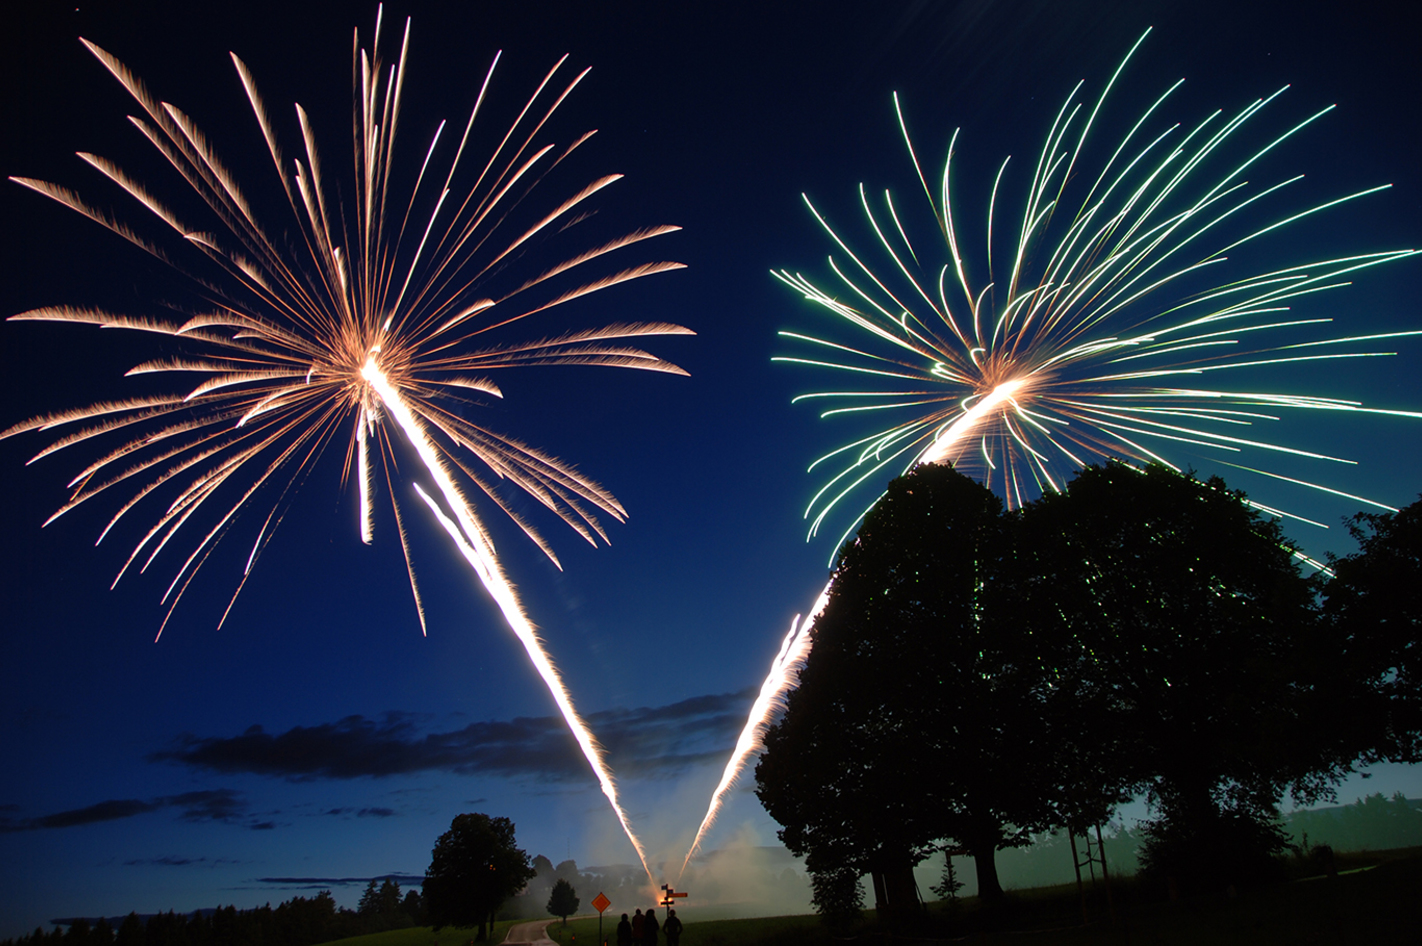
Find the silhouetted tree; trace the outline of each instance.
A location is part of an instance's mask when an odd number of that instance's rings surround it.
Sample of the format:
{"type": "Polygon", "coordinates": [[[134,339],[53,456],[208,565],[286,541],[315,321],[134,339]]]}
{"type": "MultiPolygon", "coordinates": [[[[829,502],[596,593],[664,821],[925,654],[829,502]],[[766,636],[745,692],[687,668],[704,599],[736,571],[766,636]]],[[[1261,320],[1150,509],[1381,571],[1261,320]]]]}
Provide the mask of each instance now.
{"type": "Polygon", "coordinates": [[[836,932],[846,932],[853,923],[861,918],[863,906],[863,890],[860,883],[861,871],[850,866],[837,869],[825,868],[811,873],[811,902],[826,925],[836,932]]]}
{"type": "Polygon", "coordinates": [[[563,879],[575,886],[581,881],[581,875],[574,859],[568,859],[558,864],[554,870],[554,879],[563,879]]]}
{"type": "Polygon", "coordinates": [[[428,919],[423,898],[420,891],[412,888],[406,892],[401,904],[401,910],[410,920],[412,924],[417,926],[426,925],[428,919]]]}
{"type": "Polygon", "coordinates": [[[425,901],[431,923],[437,930],[445,926],[478,927],[477,940],[486,939],[486,928],[503,901],[517,893],[535,873],[525,852],[516,846],[514,824],[507,818],[471,813],[456,816],[450,828],[436,842],[423,887],[425,901]]]}
{"type": "Polygon", "coordinates": [[[377,886],[377,879],[370,880],[359,901],[358,911],[365,919],[371,932],[392,928],[392,920],[398,922],[403,916],[400,885],[392,878],[386,877],[377,886]]]}
{"type": "Polygon", "coordinates": [[[1158,466],[1142,471],[1114,464],[1084,469],[1062,494],[1048,494],[1025,510],[1030,539],[1023,547],[1037,581],[1027,596],[1033,626],[1070,649],[1058,652],[1063,678],[1084,692],[1077,704],[1101,709],[1085,718],[1084,730],[1108,735],[1102,759],[1129,760],[1160,812],[1142,854],[1142,869],[1176,877],[1181,883],[1208,878],[1222,886],[1269,870],[1270,855],[1284,847],[1274,808],[1286,787],[1304,796],[1323,789],[1340,760],[1311,737],[1306,698],[1317,664],[1298,647],[1318,629],[1313,584],[1303,577],[1276,520],[1266,519],[1216,477],[1205,483],[1158,466]]]}
{"type": "MultiPolygon", "coordinates": [[[[337,906],[329,890],[322,890],[310,899],[298,896],[279,905],[273,913],[273,920],[279,941],[288,946],[322,943],[339,937],[342,933],[337,922],[337,906]]],[[[153,946],[151,925],[149,946],[153,946]]]]}
{"type": "Polygon", "coordinates": [[[171,910],[166,913],[159,913],[151,916],[145,926],[144,946],[185,946],[187,921],[185,916],[177,914],[171,910]]]}
{"type": "Polygon", "coordinates": [[[87,919],[77,917],[69,926],[63,937],[63,946],[89,946],[89,941],[92,929],[87,919]]]}
{"type": "MultiPolygon", "coordinates": [[[[1001,896],[994,860],[997,849],[1027,842],[1030,832],[1052,822],[1042,666],[1037,660],[1009,584],[1015,522],[992,492],[943,464],[918,467],[892,483],[839,556],[828,603],[813,628],[814,647],[782,718],[767,734],[765,752],[756,771],[758,797],[783,828],[779,836],[817,874],[853,869],[874,874],[876,907],[917,909],[911,869],[949,837],[974,855],[981,897],[1001,896]]],[[[825,891],[846,886],[836,879],[825,891]]]]}
{"type": "Polygon", "coordinates": [[[567,879],[559,878],[555,883],[551,891],[547,904],[547,910],[549,914],[561,917],[565,927],[567,917],[577,911],[580,902],[573,887],[567,879]]]}
{"type": "Polygon", "coordinates": [[[131,912],[122,921],[116,934],[115,942],[116,946],[145,946],[144,936],[145,930],[142,922],[135,913],[131,912]]]}
{"type": "MultiPolygon", "coordinates": [[[[839,557],[828,604],[814,627],[814,648],[757,770],[758,795],[812,872],[851,870],[874,873],[876,900],[903,903],[892,883],[944,839],[974,855],[982,897],[1000,895],[993,854],[1044,828],[1100,825],[1133,788],[1147,788],[1157,808],[1142,864],[1185,883],[1207,874],[1220,885],[1266,874],[1284,841],[1274,808],[1286,789],[1305,802],[1324,793],[1357,756],[1357,745],[1316,733],[1333,697],[1357,699],[1357,686],[1327,683],[1340,639],[1318,616],[1315,582],[1302,576],[1282,530],[1216,478],[1206,483],[1156,466],[1143,471],[1113,464],[1085,469],[1062,494],[1048,494],[1018,514],[1006,514],[992,493],[943,466],[919,468],[895,481],[839,557]]],[[[1387,648],[1393,675],[1407,658],[1412,624],[1392,619],[1403,631],[1387,648]]]]}
{"type": "Polygon", "coordinates": [[[358,912],[367,916],[372,916],[380,913],[379,890],[376,880],[372,878],[368,882],[358,902],[358,912]]]}
{"type": "Polygon", "coordinates": [[[1360,513],[1349,520],[1349,530],[1360,546],[1358,553],[1329,561],[1335,576],[1325,585],[1325,615],[1342,642],[1347,661],[1334,666],[1334,681],[1355,687],[1333,696],[1333,718],[1347,727],[1340,739],[1347,740],[1366,760],[1422,761],[1422,503],[1421,499],[1393,514],[1360,513]]]}

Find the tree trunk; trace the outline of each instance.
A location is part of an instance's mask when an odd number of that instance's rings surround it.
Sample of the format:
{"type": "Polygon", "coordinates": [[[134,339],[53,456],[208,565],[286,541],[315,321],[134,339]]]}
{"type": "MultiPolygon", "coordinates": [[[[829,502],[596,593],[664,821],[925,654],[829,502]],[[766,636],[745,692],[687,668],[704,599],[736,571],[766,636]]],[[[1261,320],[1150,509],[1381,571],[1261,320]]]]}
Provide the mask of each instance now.
{"type": "Polygon", "coordinates": [[[888,899],[884,875],[882,871],[876,869],[870,872],[874,894],[874,908],[879,919],[884,920],[891,910],[888,899]]]}
{"type": "Polygon", "coordinates": [[[971,851],[975,864],[979,899],[985,902],[993,902],[1001,899],[1004,894],[998,878],[995,862],[996,844],[974,845],[971,851]]]}
{"type": "Polygon", "coordinates": [[[912,865],[906,862],[885,873],[885,885],[894,919],[898,919],[914,915],[919,912],[921,903],[913,873],[912,865]]]}
{"type": "Polygon", "coordinates": [[[911,864],[906,861],[902,864],[871,871],[875,898],[875,909],[881,922],[893,923],[918,912],[921,904],[911,864]]]}

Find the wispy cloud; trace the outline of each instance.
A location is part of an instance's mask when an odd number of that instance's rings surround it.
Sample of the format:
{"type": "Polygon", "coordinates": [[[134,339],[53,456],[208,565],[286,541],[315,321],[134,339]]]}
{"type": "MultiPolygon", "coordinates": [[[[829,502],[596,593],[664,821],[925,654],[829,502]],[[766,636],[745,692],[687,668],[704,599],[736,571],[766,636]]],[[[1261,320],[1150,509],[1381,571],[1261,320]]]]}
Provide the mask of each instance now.
{"type": "Polygon", "coordinates": [[[233,865],[241,862],[234,859],[199,857],[187,857],[172,855],[167,856],[127,860],[123,862],[125,866],[160,866],[187,867],[233,865]]]}
{"type": "MultiPolygon", "coordinates": [[[[30,818],[0,817],[0,833],[64,828],[124,819],[165,809],[178,809],[180,818],[192,822],[221,822],[229,824],[243,824],[249,808],[242,793],[228,789],[214,789],[146,799],[126,799],[108,800],[84,807],[30,818]]],[[[248,823],[244,826],[256,829],[270,823],[248,823]]]]}
{"type": "MultiPolygon", "coordinates": [[[[552,781],[584,780],[591,776],[561,717],[522,717],[507,721],[477,722],[450,732],[424,732],[420,716],[392,711],[377,719],[351,715],[338,721],[271,734],[257,725],[234,737],[183,735],[169,748],[150,754],[149,761],[174,763],[222,773],[252,773],[298,780],[379,777],[431,771],[504,776],[529,776],[552,781]]],[[[587,721],[607,750],[612,764],[620,773],[645,777],[670,777],[696,765],[723,760],[741,725],[754,691],[746,690],[737,693],[699,696],[662,707],[608,710],[588,715],[587,721]]],[[[372,808],[368,816],[385,816],[372,808]]]]}
{"type": "Polygon", "coordinates": [[[403,886],[422,885],[425,876],[401,873],[392,873],[371,876],[351,877],[266,877],[256,878],[251,882],[286,889],[328,889],[334,887],[349,887],[364,886],[372,880],[382,881],[388,878],[403,886]]]}

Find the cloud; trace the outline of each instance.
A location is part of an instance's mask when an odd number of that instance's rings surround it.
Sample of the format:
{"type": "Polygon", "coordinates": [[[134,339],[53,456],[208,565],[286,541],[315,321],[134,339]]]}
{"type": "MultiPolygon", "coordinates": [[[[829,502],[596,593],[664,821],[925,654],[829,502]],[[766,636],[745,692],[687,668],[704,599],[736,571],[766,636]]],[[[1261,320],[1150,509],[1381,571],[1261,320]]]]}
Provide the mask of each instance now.
{"type": "Polygon", "coordinates": [[[333,816],[343,816],[352,815],[356,817],[373,817],[384,818],[393,816],[397,813],[392,809],[384,807],[370,807],[366,808],[343,807],[326,810],[323,814],[333,816]]]}
{"type": "Polygon", "coordinates": [[[326,889],[334,887],[347,887],[364,886],[372,880],[379,881],[390,879],[403,886],[419,886],[423,884],[424,876],[399,873],[393,873],[373,876],[351,877],[269,877],[255,878],[253,882],[288,889],[326,889]]]}
{"type": "Polygon", "coordinates": [[[169,855],[160,857],[135,859],[122,862],[127,866],[163,866],[186,867],[204,865],[213,866],[237,864],[241,862],[234,859],[198,857],[194,858],[169,855]]]}
{"type": "Polygon", "coordinates": [[[164,809],[179,809],[181,819],[192,822],[214,821],[238,825],[247,812],[247,804],[241,793],[228,789],[215,789],[147,799],[108,800],[84,807],[32,818],[0,817],[0,833],[71,827],[124,819],[164,809]]]}
{"type": "Polygon", "coordinates": [[[123,819],[156,810],[162,807],[161,801],[147,801],[129,799],[104,801],[79,809],[74,809],[23,821],[15,830],[59,828],[123,819]]]}
{"type": "MultiPolygon", "coordinates": [[[[148,761],[173,763],[226,774],[251,773],[300,780],[378,777],[433,771],[513,777],[530,776],[555,782],[590,779],[586,764],[560,716],[551,716],[475,723],[447,732],[422,732],[415,714],[391,712],[377,719],[354,715],[333,722],[271,734],[257,724],[233,737],[182,735],[170,748],[151,753],[148,761]]],[[[699,696],[662,707],[606,710],[585,717],[616,770],[628,776],[670,777],[696,765],[722,761],[733,742],[755,691],[749,689],[737,693],[699,696]]],[[[385,817],[384,809],[370,808],[367,816],[385,817]]]]}
{"type": "Polygon", "coordinates": [[[224,789],[191,792],[162,799],[167,804],[183,808],[182,816],[185,820],[197,822],[204,821],[220,821],[230,823],[245,813],[246,803],[239,792],[224,789]]]}

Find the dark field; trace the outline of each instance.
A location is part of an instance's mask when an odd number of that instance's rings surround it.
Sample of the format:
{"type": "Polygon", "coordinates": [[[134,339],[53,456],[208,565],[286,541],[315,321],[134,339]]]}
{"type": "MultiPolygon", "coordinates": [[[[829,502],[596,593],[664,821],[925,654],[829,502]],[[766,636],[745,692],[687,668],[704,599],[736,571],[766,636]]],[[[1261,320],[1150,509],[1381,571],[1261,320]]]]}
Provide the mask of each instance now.
{"type": "MultiPolygon", "coordinates": [[[[1129,879],[1114,886],[1116,920],[1110,917],[1104,890],[1099,884],[1088,903],[1090,922],[1083,925],[1080,904],[1074,885],[1011,892],[1006,902],[990,909],[967,897],[951,912],[944,903],[931,903],[922,922],[894,930],[877,923],[872,910],[863,925],[843,938],[832,936],[815,916],[699,920],[697,907],[677,908],[686,925],[680,946],[805,946],[850,941],[868,944],[954,942],[993,944],[1118,944],[1130,946],[1311,944],[1395,944],[1413,946],[1422,941],[1422,847],[1367,854],[1339,855],[1339,877],[1305,877],[1272,887],[1242,891],[1232,898],[1225,892],[1170,901],[1152,899],[1129,879]]],[[[418,928],[337,941],[342,946],[467,946],[474,931],[418,928]]],[[[565,929],[555,920],[547,932],[562,946],[598,946],[598,922],[595,916],[570,919],[565,929]]],[[[603,937],[611,941],[620,910],[614,907],[603,922],[603,937]]],[[[499,942],[509,924],[499,923],[493,943],[499,942]]]]}

